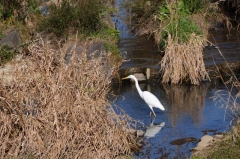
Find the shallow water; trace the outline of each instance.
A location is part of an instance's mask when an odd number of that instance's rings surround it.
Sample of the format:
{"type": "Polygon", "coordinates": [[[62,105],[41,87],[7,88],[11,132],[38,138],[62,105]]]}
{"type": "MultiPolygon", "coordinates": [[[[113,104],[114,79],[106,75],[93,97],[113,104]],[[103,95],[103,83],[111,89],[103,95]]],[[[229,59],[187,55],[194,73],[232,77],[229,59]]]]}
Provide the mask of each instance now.
{"type": "MultiPolygon", "coordinates": [[[[135,158],[158,158],[162,157],[171,158],[185,158],[190,156],[190,149],[196,147],[198,141],[178,143],[183,145],[172,145],[171,142],[177,139],[193,137],[199,140],[205,133],[202,131],[211,131],[206,134],[213,136],[213,133],[222,133],[226,131],[230,128],[230,122],[232,118],[227,110],[222,107],[223,102],[219,100],[214,101],[213,97],[216,97],[216,93],[221,90],[225,91],[224,87],[220,87],[216,89],[211,88],[210,84],[206,84],[199,86],[175,86],[163,85],[148,83],[143,83],[139,85],[142,90],[148,90],[157,96],[166,109],[163,113],[160,109],[154,108],[157,117],[150,116],[150,109],[140,97],[136,89],[134,84],[127,81],[121,85],[113,87],[113,93],[118,98],[110,98],[116,106],[124,110],[126,114],[127,114],[134,119],[142,122],[146,125],[144,127],[140,126],[137,128],[145,131],[144,143],[146,144],[141,150],[134,155],[135,158]],[[151,125],[152,121],[154,125],[151,125]]],[[[227,92],[222,92],[221,94],[226,96],[227,92]]]]}

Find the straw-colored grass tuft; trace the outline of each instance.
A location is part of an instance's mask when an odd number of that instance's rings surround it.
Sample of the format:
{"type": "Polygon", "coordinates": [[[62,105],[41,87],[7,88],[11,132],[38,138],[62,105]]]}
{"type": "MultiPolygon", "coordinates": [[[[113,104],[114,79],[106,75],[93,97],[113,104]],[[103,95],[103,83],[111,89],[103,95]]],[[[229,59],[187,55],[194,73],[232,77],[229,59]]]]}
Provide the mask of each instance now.
{"type": "Polygon", "coordinates": [[[192,84],[197,85],[199,85],[202,80],[209,79],[209,77],[206,71],[203,59],[203,53],[202,55],[203,50],[204,40],[200,36],[196,36],[193,32],[193,34],[191,34],[190,39],[188,43],[179,43],[173,40],[173,39],[169,33],[168,35],[167,44],[164,57],[160,63],[161,67],[161,71],[163,74],[163,76],[162,83],[180,84],[183,82],[188,81],[192,84]]]}
{"type": "Polygon", "coordinates": [[[106,78],[104,73],[102,73],[103,65],[104,61],[100,58],[97,59],[93,57],[89,59],[86,55],[86,49],[79,54],[75,54],[75,48],[72,48],[72,55],[71,62],[67,64],[64,60],[66,53],[63,48],[55,50],[43,43],[41,45],[33,44],[29,46],[29,52],[26,56],[24,62],[18,65],[13,73],[14,78],[10,86],[8,86],[1,82],[0,93],[0,153],[1,158],[9,158],[13,157],[20,158],[103,158],[114,158],[120,155],[127,155],[131,153],[132,146],[135,144],[134,138],[127,133],[128,125],[126,121],[119,118],[114,112],[106,99],[106,95],[109,89],[110,78],[106,78]]]}

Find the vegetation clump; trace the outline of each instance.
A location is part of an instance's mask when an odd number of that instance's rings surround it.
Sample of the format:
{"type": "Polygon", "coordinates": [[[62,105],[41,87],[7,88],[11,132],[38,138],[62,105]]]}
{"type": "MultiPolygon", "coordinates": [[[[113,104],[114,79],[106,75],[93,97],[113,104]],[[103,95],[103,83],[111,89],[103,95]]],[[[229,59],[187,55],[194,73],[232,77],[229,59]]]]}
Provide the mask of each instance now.
{"type": "MultiPolygon", "coordinates": [[[[102,58],[95,59],[94,55],[90,59],[86,55],[86,50],[80,54],[76,54],[74,46],[71,50],[71,62],[67,64],[64,57],[68,53],[64,47],[56,50],[40,41],[40,45],[34,44],[28,45],[29,52],[24,61],[16,65],[13,75],[13,79],[10,86],[3,81],[0,82],[0,121],[1,125],[0,130],[0,153],[3,158],[9,158],[13,157],[20,158],[27,158],[31,156],[35,158],[114,158],[120,155],[129,155],[136,144],[134,137],[126,132],[130,125],[126,121],[127,118],[122,118],[115,114],[112,108],[106,100],[106,95],[108,92],[111,78],[106,78],[104,73],[101,73],[103,66],[102,58]]],[[[84,44],[86,49],[88,44],[84,44]]]]}
{"type": "Polygon", "coordinates": [[[25,22],[26,17],[30,16],[30,14],[40,14],[40,12],[38,8],[38,4],[37,0],[10,0],[12,1],[6,0],[2,0],[2,2],[0,5],[0,19],[3,23],[12,25],[17,23],[17,21],[23,23],[25,22]]]}
{"type": "MultiPolygon", "coordinates": [[[[201,81],[208,79],[208,75],[205,69],[202,53],[204,46],[206,34],[206,30],[205,32],[206,27],[200,28],[195,17],[197,15],[199,19],[203,20],[204,24],[204,19],[202,15],[198,14],[200,10],[204,8],[204,7],[208,1],[188,0],[170,1],[166,0],[160,1],[150,1],[134,0],[137,2],[141,1],[142,6],[140,10],[142,14],[135,16],[141,16],[136,22],[137,29],[135,29],[138,35],[148,34],[153,36],[156,42],[159,46],[159,49],[165,53],[162,61],[160,61],[162,77],[162,83],[180,84],[188,82],[195,85],[199,85],[201,81]]],[[[133,11],[139,12],[139,9],[135,9],[140,5],[133,5],[133,11]]]]}
{"type": "Polygon", "coordinates": [[[2,65],[8,61],[9,61],[17,54],[16,50],[12,50],[9,46],[5,45],[1,47],[0,48],[0,65],[2,65]]]}
{"type": "MultiPolygon", "coordinates": [[[[203,60],[203,54],[204,42],[203,33],[194,22],[190,19],[190,15],[196,12],[195,4],[191,3],[182,0],[172,3],[167,3],[160,7],[158,17],[161,22],[160,27],[155,35],[155,38],[162,48],[164,48],[165,54],[161,62],[160,63],[163,76],[162,83],[180,84],[187,81],[188,81],[192,84],[197,85],[204,79],[209,79],[205,67],[203,60]]],[[[195,2],[194,0],[190,2],[195,2]]]]}
{"type": "Polygon", "coordinates": [[[74,31],[78,30],[80,34],[88,34],[92,32],[96,32],[99,29],[100,25],[100,13],[102,12],[103,6],[103,2],[100,0],[94,0],[88,1],[90,0],[73,1],[63,0],[61,4],[59,5],[52,4],[50,7],[50,11],[48,15],[45,17],[40,25],[40,29],[43,30],[51,32],[55,34],[59,37],[65,34],[70,30],[72,29],[74,31]]]}

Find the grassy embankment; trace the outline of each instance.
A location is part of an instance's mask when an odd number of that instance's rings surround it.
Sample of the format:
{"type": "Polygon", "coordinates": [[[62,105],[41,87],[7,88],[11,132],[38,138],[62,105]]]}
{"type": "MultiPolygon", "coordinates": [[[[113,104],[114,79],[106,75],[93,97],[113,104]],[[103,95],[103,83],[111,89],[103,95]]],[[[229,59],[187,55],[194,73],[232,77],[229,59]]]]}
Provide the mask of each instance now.
{"type": "MultiPolygon", "coordinates": [[[[12,73],[13,78],[10,85],[1,79],[0,84],[0,158],[115,158],[119,156],[124,156],[131,155],[132,150],[137,148],[135,137],[128,133],[130,119],[126,115],[120,116],[116,115],[106,98],[112,77],[106,77],[102,71],[106,61],[101,58],[86,57],[86,49],[93,39],[99,38],[104,41],[107,53],[113,52],[108,58],[113,58],[119,60],[116,47],[116,42],[118,38],[118,31],[111,29],[100,23],[100,16],[102,11],[106,9],[107,0],[79,1],[72,1],[77,3],[69,5],[68,1],[64,1],[60,4],[52,5],[47,16],[42,16],[38,9],[39,1],[31,0],[19,0],[11,1],[6,0],[0,6],[1,27],[6,28],[9,26],[18,28],[23,36],[23,42],[31,41],[22,46],[22,60],[14,64],[14,69],[12,73]],[[70,63],[66,63],[64,58],[69,51],[65,44],[69,41],[75,42],[71,50],[72,57],[70,63]],[[35,40],[35,32],[47,31],[51,41],[45,41],[41,39],[35,40]],[[81,53],[76,53],[76,47],[79,43],[84,49],[81,53]],[[37,27],[32,27],[33,22],[37,27]],[[26,2],[23,9],[23,2],[26,2]]],[[[1,62],[6,62],[12,58],[5,57],[3,51],[4,47],[1,47],[1,62]]],[[[2,35],[4,36],[4,30],[1,30],[2,35]]]]}

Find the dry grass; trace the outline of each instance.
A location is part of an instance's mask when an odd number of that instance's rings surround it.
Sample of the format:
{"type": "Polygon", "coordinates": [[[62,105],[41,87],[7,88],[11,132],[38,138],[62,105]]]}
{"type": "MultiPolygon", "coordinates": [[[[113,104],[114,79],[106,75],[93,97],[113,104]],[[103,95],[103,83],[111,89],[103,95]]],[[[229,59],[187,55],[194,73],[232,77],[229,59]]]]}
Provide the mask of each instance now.
{"type": "Polygon", "coordinates": [[[194,34],[192,34],[188,43],[182,43],[180,44],[172,39],[171,35],[169,34],[168,36],[167,45],[164,57],[160,63],[161,67],[161,72],[163,73],[163,77],[162,81],[163,83],[180,84],[185,81],[190,81],[190,83],[195,85],[199,85],[202,80],[209,79],[209,77],[206,71],[203,59],[203,46],[204,42],[203,38],[199,37],[194,34]]]}
{"type": "Polygon", "coordinates": [[[32,157],[37,158],[114,158],[120,155],[126,155],[131,154],[131,150],[135,144],[134,138],[127,133],[128,125],[126,120],[120,119],[114,112],[106,99],[106,95],[109,88],[110,78],[105,77],[104,73],[102,73],[103,62],[101,58],[95,59],[96,58],[87,59],[85,50],[80,54],[75,54],[75,47],[72,48],[72,56],[71,61],[68,65],[64,60],[66,53],[63,48],[55,50],[48,45],[41,42],[41,45],[33,44],[29,46],[29,52],[25,57],[25,63],[17,65],[15,71],[13,72],[14,78],[10,86],[8,86],[1,82],[0,91],[0,153],[1,158],[11,158],[9,157],[24,158],[32,157]]]}

